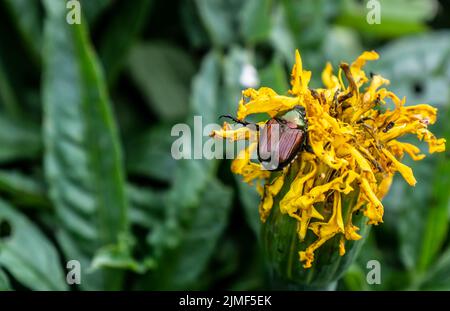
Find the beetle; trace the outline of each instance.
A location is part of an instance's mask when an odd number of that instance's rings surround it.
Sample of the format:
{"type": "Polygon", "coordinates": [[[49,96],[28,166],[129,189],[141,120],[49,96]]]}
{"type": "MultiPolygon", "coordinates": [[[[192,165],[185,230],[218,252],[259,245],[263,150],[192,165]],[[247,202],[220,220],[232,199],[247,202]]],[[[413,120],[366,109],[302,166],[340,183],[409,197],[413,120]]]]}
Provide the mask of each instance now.
{"type": "Polygon", "coordinates": [[[305,108],[301,106],[295,106],[293,109],[279,113],[274,117],[266,121],[265,125],[262,127],[256,124],[234,118],[234,117],[227,115],[220,116],[231,119],[235,122],[246,126],[251,125],[255,126],[259,134],[257,150],[258,159],[265,169],[271,171],[277,171],[282,169],[291,163],[299,153],[305,150],[309,150],[307,139],[307,131],[308,125],[306,117],[305,108]]]}

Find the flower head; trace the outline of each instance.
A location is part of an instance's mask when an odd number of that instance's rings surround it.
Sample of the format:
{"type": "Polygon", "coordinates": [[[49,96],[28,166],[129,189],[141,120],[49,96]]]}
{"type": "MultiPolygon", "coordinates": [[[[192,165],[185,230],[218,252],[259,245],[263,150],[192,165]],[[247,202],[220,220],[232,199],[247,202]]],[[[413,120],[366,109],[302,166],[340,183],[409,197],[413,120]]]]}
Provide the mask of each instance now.
{"type": "MultiPolygon", "coordinates": [[[[340,236],[339,252],[342,257],[345,253],[345,241],[360,239],[359,228],[351,222],[356,213],[363,212],[368,224],[376,225],[382,222],[384,209],[381,201],[388,191],[395,172],[399,172],[410,186],[414,186],[416,181],[411,168],[401,162],[405,153],[415,160],[420,160],[425,157],[417,146],[397,140],[407,134],[413,134],[428,144],[430,153],[445,151],[445,139],[437,139],[428,129],[429,125],[435,123],[437,109],[425,104],[405,107],[405,98],[401,99],[384,87],[390,82],[379,75],[367,75],[362,69],[366,62],[378,59],[376,51],[365,52],[350,65],[342,63],[336,76],[333,72],[332,66],[328,63],[322,73],[323,88],[311,90],[308,86],[312,73],[303,69],[301,57],[297,50],[295,64],[292,70],[291,85],[288,96],[280,95],[268,87],[244,90],[237,112],[237,118],[242,121],[249,115],[263,113],[272,118],[299,105],[304,107],[308,124],[307,135],[308,150],[302,150],[294,161],[280,172],[267,171],[261,164],[250,159],[250,155],[257,146],[257,142],[252,142],[232,164],[232,171],[243,176],[245,183],[257,182],[262,198],[259,208],[261,220],[265,222],[271,212],[276,196],[279,210],[296,220],[299,241],[304,241],[309,229],[316,237],[305,249],[299,251],[299,258],[305,269],[312,266],[315,251],[333,237],[340,236]],[[354,199],[349,211],[343,214],[343,201],[350,196],[354,199]],[[296,168],[295,177],[288,183],[284,182],[292,166],[296,168]]],[[[226,123],[221,131],[215,131],[212,135],[235,140],[255,137],[259,133],[244,126],[234,131],[226,123]]]]}

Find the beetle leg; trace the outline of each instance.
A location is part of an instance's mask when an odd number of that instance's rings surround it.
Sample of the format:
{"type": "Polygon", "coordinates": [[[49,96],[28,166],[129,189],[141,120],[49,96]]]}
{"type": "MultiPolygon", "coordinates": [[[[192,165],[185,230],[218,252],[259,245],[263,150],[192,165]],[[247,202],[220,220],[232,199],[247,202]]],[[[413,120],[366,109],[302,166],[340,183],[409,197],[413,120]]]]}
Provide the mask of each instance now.
{"type": "Polygon", "coordinates": [[[218,119],[220,120],[222,118],[228,118],[232,120],[236,123],[238,123],[244,126],[246,126],[250,124],[252,124],[246,121],[239,120],[236,118],[230,115],[221,115],[218,119]]]}
{"type": "Polygon", "coordinates": [[[320,97],[318,93],[315,89],[309,88],[309,90],[313,98],[317,99],[315,100],[320,100],[320,97]]]}

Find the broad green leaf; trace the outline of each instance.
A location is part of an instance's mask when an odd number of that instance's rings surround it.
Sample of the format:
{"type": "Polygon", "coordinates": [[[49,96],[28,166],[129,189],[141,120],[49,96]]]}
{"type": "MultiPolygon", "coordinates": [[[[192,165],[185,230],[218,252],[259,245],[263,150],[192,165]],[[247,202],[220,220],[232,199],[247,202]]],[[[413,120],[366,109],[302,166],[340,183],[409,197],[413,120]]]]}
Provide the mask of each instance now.
{"type": "Polygon", "coordinates": [[[5,71],[1,59],[0,61],[0,105],[4,107],[4,112],[10,116],[18,116],[21,110],[18,103],[17,99],[15,95],[10,81],[8,76],[5,71]]]}
{"type": "Polygon", "coordinates": [[[165,207],[164,207],[166,192],[159,190],[137,186],[133,184],[128,184],[127,188],[127,192],[130,202],[130,222],[133,224],[137,224],[150,229],[158,225],[163,219],[165,207]]]}
{"type": "Polygon", "coordinates": [[[102,13],[104,11],[108,8],[113,1],[114,0],[79,0],[81,5],[82,10],[85,15],[86,18],[89,23],[93,24],[102,13]]]}
{"type": "Polygon", "coordinates": [[[287,79],[287,72],[283,62],[282,61],[280,56],[276,55],[272,60],[269,65],[262,69],[260,71],[261,86],[267,86],[273,89],[280,94],[285,94],[289,88],[289,85],[287,79]]]}
{"type": "Polygon", "coordinates": [[[204,270],[210,258],[220,236],[223,232],[226,226],[231,204],[232,192],[233,191],[216,180],[213,179],[208,182],[208,190],[205,189],[203,196],[198,207],[190,211],[192,214],[190,224],[183,231],[181,243],[174,249],[169,251],[165,259],[151,275],[155,288],[162,289],[180,289],[193,288],[198,281],[199,277],[204,270]]]}
{"type": "Polygon", "coordinates": [[[158,125],[151,128],[147,131],[131,139],[126,146],[126,161],[127,171],[133,175],[147,176],[158,180],[167,181],[172,181],[174,170],[176,166],[176,161],[171,154],[171,147],[174,139],[171,135],[171,127],[164,125],[158,125]]]}
{"type": "MultiPolygon", "coordinates": [[[[167,251],[180,245],[183,237],[183,230],[192,222],[192,215],[201,202],[201,196],[209,186],[211,177],[217,166],[217,161],[202,159],[182,159],[177,161],[177,165],[173,175],[173,183],[166,196],[164,204],[165,206],[163,222],[152,231],[148,239],[149,244],[153,249],[154,256],[158,259],[163,258],[167,251]]],[[[216,119],[219,102],[218,92],[220,73],[218,55],[214,52],[207,55],[202,64],[200,71],[194,79],[191,100],[191,106],[192,116],[202,116],[204,124],[211,122],[216,119]]],[[[188,119],[187,122],[193,129],[193,121],[188,119]]],[[[210,138],[208,137],[203,137],[203,142],[210,138]]],[[[199,144],[198,148],[202,148],[203,144],[199,144]]]]}
{"type": "MultiPolygon", "coordinates": [[[[234,291],[264,290],[271,287],[268,280],[266,270],[266,264],[264,255],[257,241],[251,240],[243,242],[239,239],[238,242],[244,244],[245,251],[241,250],[240,254],[239,271],[233,281],[227,289],[234,291]],[[248,246],[249,241],[252,244],[248,246]]],[[[239,247],[236,244],[235,247],[239,247]]]]}
{"type": "Polygon", "coordinates": [[[377,9],[371,6],[366,2],[361,2],[354,0],[344,0],[342,3],[342,12],[338,19],[338,23],[360,31],[364,34],[384,38],[391,38],[425,31],[427,28],[425,22],[431,19],[436,13],[437,1],[431,0],[379,0],[374,2],[379,4],[380,20],[379,24],[374,23],[370,24],[367,20],[369,13],[377,9]]]}
{"type": "Polygon", "coordinates": [[[184,30],[189,41],[192,46],[196,48],[204,48],[208,46],[210,40],[209,40],[207,31],[199,20],[196,2],[188,0],[181,2],[180,14],[181,26],[184,30]]]}
{"type": "Polygon", "coordinates": [[[271,18],[272,0],[249,0],[245,2],[240,14],[241,31],[246,41],[253,44],[264,40],[268,37],[271,27],[271,18]]]}
{"type": "Polygon", "coordinates": [[[165,120],[179,120],[186,116],[188,109],[189,87],[190,80],[194,71],[191,58],[184,51],[173,46],[161,43],[146,43],[137,46],[131,50],[129,61],[129,66],[132,77],[145,97],[147,103],[154,112],[161,118],[165,120]]]}
{"type": "Polygon", "coordinates": [[[19,31],[19,32],[36,62],[40,62],[40,55],[42,43],[42,15],[40,1],[18,0],[4,0],[9,12],[19,31]]]}
{"type": "Polygon", "coordinates": [[[355,264],[351,266],[350,267],[342,279],[343,284],[344,282],[345,289],[350,290],[358,291],[359,290],[369,290],[369,288],[366,279],[366,274],[363,269],[359,266],[355,264]]]}
{"type": "Polygon", "coordinates": [[[255,236],[259,238],[261,231],[261,222],[258,209],[259,204],[261,200],[260,195],[256,192],[256,187],[248,185],[247,183],[243,182],[241,176],[236,176],[235,179],[238,186],[239,199],[243,207],[245,215],[246,220],[248,224],[255,234],[255,236]]]}
{"type": "Polygon", "coordinates": [[[4,236],[0,238],[0,265],[7,270],[21,283],[33,290],[66,290],[67,287],[61,266],[60,259],[54,247],[33,223],[16,211],[5,202],[0,201],[0,223],[4,226],[9,226],[10,232],[4,236]]]}
{"type": "Polygon", "coordinates": [[[130,251],[131,247],[130,246],[135,244],[131,236],[127,237],[122,236],[118,244],[106,246],[100,249],[97,253],[92,261],[91,267],[90,269],[94,271],[100,268],[105,268],[124,269],[143,274],[145,272],[149,269],[155,267],[155,262],[152,258],[145,259],[141,262],[134,259],[132,254],[130,251]]]}
{"type": "MultiPolygon", "coordinates": [[[[449,224],[448,221],[449,216],[450,196],[448,192],[450,188],[450,162],[448,158],[448,150],[446,155],[440,155],[435,170],[437,173],[433,179],[433,187],[426,225],[426,230],[423,237],[418,265],[419,270],[423,271],[431,265],[438,254],[445,240],[448,233],[449,224]]],[[[449,142],[450,134],[450,129],[445,137],[449,142]]],[[[450,113],[447,113],[447,120],[449,119],[450,113]]]]}
{"type": "Polygon", "coordinates": [[[450,290],[450,249],[448,249],[444,252],[443,252],[435,264],[431,267],[429,272],[422,278],[424,279],[419,280],[419,288],[423,290],[450,290]]]}
{"type": "Polygon", "coordinates": [[[276,18],[276,31],[272,35],[272,43],[274,47],[284,57],[290,71],[295,60],[294,53],[296,48],[300,51],[305,68],[313,72],[311,80],[310,87],[321,87],[320,78],[320,73],[323,69],[325,62],[324,56],[322,51],[328,46],[335,48],[332,42],[327,41],[327,35],[331,29],[329,21],[334,18],[336,14],[339,1],[315,0],[305,0],[301,1],[283,0],[280,12],[276,18]]]}
{"type": "Polygon", "coordinates": [[[111,20],[109,20],[103,35],[100,40],[99,55],[105,69],[107,80],[112,85],[115,81],[123,66],[134,42],[137,38],[144,25],[153,2],[152,0],[139,0],[137,1],[124,1],[118,2],[114,9],[116,13],[112,16],[111,20]]]}
{"type": "Polygon", "coordinates": [[[26,175],[17,171],[4,170],[0,170],[0,191],[8,196],[9,199],[17,205],[24,205],[32,207],[49,207],[50,203],[46,196],[46,190],[42,181],[32,177],[33,176],[26,175]]]}
{"type": "Polygon", "coordinates": [[[279,6],[274,9],[273,26],[270,35],[270,42],[276,52],[282,56],[284,60],[289,66],[293,66],[296,45],[294,35],[290,30],[288,24],[286,14],[287,16],[286,10],[284,6],[279,6]]]}
{"type": "Polygon", "coordinates": [[[17,160],[25,160],[37,158],[40,154],[42,148],[41,143],[41,138],[39,134],[39,129],[32,124],[28,122],[19,121],[5,115],[0,114],[0,163],[10,162],[17,160]]]}
{"type": "Polygon", "coordinates": [[[0,267],[0,291],[6,291],[11,290],[11,286],[8,277],[2,269],[0,267]]]}
{"type": "MultiPolygon", "coordinates": [[[[365,282],[365,286],[361,287],[360,290],[396,290],[405,289],[411,282],[410,278],[411,274],[407,271],[398,268],[398,254],[392,249],[388,247],[388,242],[380,237],[386,228],[385,224],[382,226],[373,227],[370,234],[364,243],[356,261],[357,268],[351,268],[349,271],[349,276],[345,275],[341,281],[341,285],[346,289],[356,289],[357,285],[365,282]],[[371,270],[367,268],[367,263],[372,260],[375,260],[379,262],[381,266],[381,284],[368,284],[366,281],[367,273],[371,270]]],[[[395,248],[396,244],[391,247],[395,248]]]]}
{"type": "MultiPolygon", "coordinates": [[[[331,62],[334,68],[338,68],[339,64],[343,62],[351,63],[360,55],[363,49],[358,37],[358,33],[350,28],[336,26],[334,27],[330,27],[326,34],[322,47],[324,60],[331,62]]],[[[321,71],[325,66],[325,62],[322,66],[321,71]]],[[[320,72],[316,75],[320,77],[320,72]]]]}
{"type": "Polygon", "coordinates": [[[323,41],[325,33],[329,27],[327,20],[336,12],[338,3],[337,1],[317,0],[305,0],[301,1],[283,0],[282,3],[283,6],[287,24],[287,29],[291,32],[295,39],[297,46],[302,47],[304,52],[312,52],[316,53],[315,49],[311,47],[316,47],[323,41]],[[309,50],[305,47],[310,47],[309,50]]]}
{"type": "Polygon", "coordinates": [[[200,18],[206,30],[209,34],[209,36],[214,46],[225,46],[232,43],[236,40],[236,32],[235,28],[238,23],[238,13],[242,6],[243,1],[235,0],[195,0],[200,18]]]}
{"type": "MultiPolygon", "coordinates": [[[[128,227],[127,210],[127,201],[125,193],[121,148],[116,127],[101,68],[91,47],[84,23],[77,25],[70,25],[65,22],[65,3],[57,0],[44,0],[47,13],[45,24],[44,46],[46,58],[44,63],[43,96],[44,107],[45,169],[49,186],[50,197],[56,208],[59,220],[58,238],[64,241],[63,249],[72,251],[66,256],[84,261],[91,259],[97,248],[116,243],[120,235],[126,233],[128,227]],[[85,256],[80,258],[70,256],[85,256]]],[[[114,288],[118,285],[109,280],[106,288],[114,288]]],[[[89,280],[81,285],[90,286],[89,280]]]]}

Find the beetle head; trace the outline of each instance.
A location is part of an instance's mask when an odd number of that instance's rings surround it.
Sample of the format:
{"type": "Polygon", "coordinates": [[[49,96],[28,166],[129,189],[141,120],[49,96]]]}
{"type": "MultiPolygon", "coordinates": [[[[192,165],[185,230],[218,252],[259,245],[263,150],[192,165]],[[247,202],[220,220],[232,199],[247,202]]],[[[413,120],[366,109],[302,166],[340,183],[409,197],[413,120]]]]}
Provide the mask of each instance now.
{"type": "Polygon", "coordinates": [[[299,128],[305,129],[307,125],[306,122],[306,115],[305,108],[302,106],[297,105],[292,109],[284,113],[280,116],[280,118],[288,122],[296,124],[299,128]]]}

